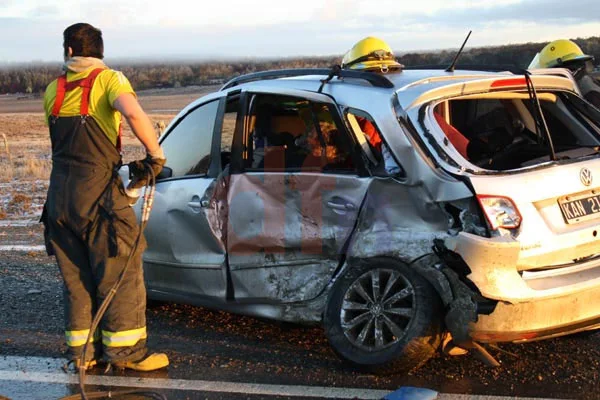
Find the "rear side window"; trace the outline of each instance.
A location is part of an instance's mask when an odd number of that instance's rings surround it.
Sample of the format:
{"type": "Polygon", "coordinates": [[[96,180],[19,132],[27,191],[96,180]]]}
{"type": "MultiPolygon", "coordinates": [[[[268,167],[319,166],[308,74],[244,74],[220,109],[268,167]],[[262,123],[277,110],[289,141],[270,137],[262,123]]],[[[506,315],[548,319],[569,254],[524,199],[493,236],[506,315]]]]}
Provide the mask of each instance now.
{"type": "Polygon", "coordinates": [[[404,171],[397,162],[385,141],[381,132],[372,117],[367,113],[361,110],[353,109],[348,109],[345,114],[346,120],[360,147],[371,168],[372,175],[394,175],[397,177],[405,177],[404,171]]]}

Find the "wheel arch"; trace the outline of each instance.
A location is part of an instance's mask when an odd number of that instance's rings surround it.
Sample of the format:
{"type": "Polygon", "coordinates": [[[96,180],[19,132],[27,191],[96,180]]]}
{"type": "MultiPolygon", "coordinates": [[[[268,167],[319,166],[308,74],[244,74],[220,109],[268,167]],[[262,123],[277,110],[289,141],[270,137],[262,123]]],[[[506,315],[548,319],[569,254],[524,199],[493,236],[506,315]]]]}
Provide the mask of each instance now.
{"type": "Polygon", "coordinates": [[[345,260],[342,266],[331,279],[326,289],[329,295],[332,287],[335,281],[352,269],[372,264],[388,263],[400,265],[410,268],[414,270],[431,284],[439,296],[444,306],[446,306],[451,303],[454,297],[450,282],[447,277],[442,271],[444,265],[440,259],[433,253],[428,253],[409,261],[405,258],[389,255],[380,255],[369,257],[352,257],[345,260]]]}

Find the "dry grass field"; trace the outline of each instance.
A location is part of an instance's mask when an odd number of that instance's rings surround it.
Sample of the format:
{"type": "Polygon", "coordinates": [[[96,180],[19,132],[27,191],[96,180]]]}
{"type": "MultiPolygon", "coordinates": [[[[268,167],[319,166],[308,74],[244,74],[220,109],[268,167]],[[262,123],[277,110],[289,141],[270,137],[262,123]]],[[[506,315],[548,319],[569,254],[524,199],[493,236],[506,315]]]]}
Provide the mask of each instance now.
{"type": "MultiPolygon", "coordinates": [[[[51,167],[51,158],[49,134],[44,118],[42,102],[41,98],[2,95],[0,99],[0,219],[34,219],[39,216],[44,199],[51,167]]],[[[198,88],[191,90],[191,88],[147,91],[138,94],[141,105],[155,124],[161,121],[167,126],[178,111],[194,100],[209,92],[218,89],[214,87],[198,88]]],[[[144,156],[143,149],[128,127],[124,122],[123,151],[123,161],[127,162],[144,156]]]]}

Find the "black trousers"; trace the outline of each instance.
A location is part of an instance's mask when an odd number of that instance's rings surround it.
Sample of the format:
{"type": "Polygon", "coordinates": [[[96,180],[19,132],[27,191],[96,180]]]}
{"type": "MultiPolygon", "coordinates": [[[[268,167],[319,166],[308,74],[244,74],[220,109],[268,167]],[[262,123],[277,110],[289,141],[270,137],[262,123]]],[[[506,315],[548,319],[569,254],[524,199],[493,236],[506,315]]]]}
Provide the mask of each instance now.
{"type": "Polygon", "coordinates": [[[89,211],[96,210],[84,218],[80,215],[69,215],[69,207],[48,211],[48,230],[49,242],[56,257],[64,282],[64,306],[66,326],[65,332],[70,359],[80,358],[94,315],[104,299],[119,278],[131,255],[131,259],[121,284],[100,323],[100,331],[95,333],[93,351],[90,345],[86,355],[88,359],[102,355],[105,360],[110,362],[136,360],[142,358],[146,353],[146,321],[145,317],[146,297],[141,257],[146,246],[144,238],[140,238],[137,249],[134,249],[139,230],[135,215],[131,207],[125,202],[120,207],[115,205],[94,207],[89,211]]]}

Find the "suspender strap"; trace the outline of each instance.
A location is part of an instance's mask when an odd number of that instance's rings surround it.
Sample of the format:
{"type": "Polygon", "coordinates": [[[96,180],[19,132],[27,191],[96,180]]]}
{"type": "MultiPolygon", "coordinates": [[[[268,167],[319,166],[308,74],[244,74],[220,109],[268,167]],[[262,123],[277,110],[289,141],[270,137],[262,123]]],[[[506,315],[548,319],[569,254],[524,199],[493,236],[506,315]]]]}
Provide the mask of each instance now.
{"type": "Polygon", "coordinates": [[[56,96],[53,108],[51,115],[57,118],[63,103],[65,94],[66,78],[66,74],[60,76],[57,80],[56,96]]]}
{"type": "Polygon", "coordinates": [[[116,146],[117,151],[120,153],[122,149],[122,121],[120,121],[119,126],[117,139],[116,146]]]}
{"type": "Polygon", "coordinates": [[[89,112],[89,95],[98,74],[102,72],[105,68],[97,68],[90,72],[90,74],[86,77],[75,81],[67,82],[66,79],[66,75],[60,76],[57,81],[57,88],[55,102],[53,107],[52,114],[54,117],[58,117],[61,108],[63,103],[66,92],[73,90],[79,87],[83,88],[80,110],[80,115],[87,116],[89,112]]]}
{"type": "Polygon", "coordinates": [[[89,96],[90,92],[95,80],[99,73],[105,70],[101,68],[97,68],[92,71],[87,77],[83,79],[80,85],[83,89],[82,98],[81,97],[80,115],[84,116],[88,115],[89,100],[89,96]]]}

